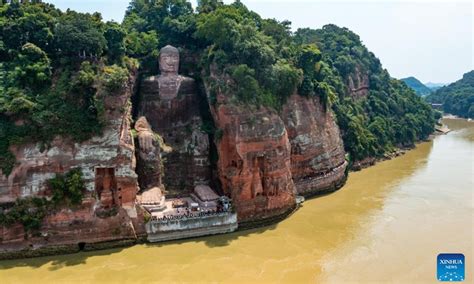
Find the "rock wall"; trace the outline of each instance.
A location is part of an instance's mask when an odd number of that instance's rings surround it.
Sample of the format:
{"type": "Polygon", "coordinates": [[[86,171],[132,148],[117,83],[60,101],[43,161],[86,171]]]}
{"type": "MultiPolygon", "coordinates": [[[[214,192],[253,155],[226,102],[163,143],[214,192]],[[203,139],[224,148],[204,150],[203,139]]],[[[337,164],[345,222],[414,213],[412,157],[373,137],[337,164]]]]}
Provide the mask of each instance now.
{"type": "Polygon", "coordinates": [[[309,98],[294,94],[287,101],[282,110],[282,118],[285,124],[291,146],[291,167],[292,177],[296,187],[298,194],[308,196],[335,189],[341,186],[345,179],[345,169],[347,165],[345,159],[345,154],[343,144],[338,127],[335,122],[332,113],[323,106],[317,97],[309,98]]]}
{"type": "Polygon", "coordinates": [[[82,204],[74,208],[59,209],[53,212],[44,220],[40,232],[34,236],[26,236],[21,224],[0,228],[0,249],[7,249],[11,247],[26,246],[31,243],[37,246],[55,244],[106,241],[136,237],[144,233],[143,218],[140,211],[135,209],[135,197],[138,189],[137,178],[135,171],[135,151],[130,129],[130,100],[135,80],[133,75],[125,88],[114,94],[103,95],[106,126],[102,134],[82,143],[74,143],[67,139],[58,137],[51,143],[50,147],[42,151],[39,144],[30,143],[11,147],[17,162],[12,172],[8,177],[0,174],[0,204],[10,203],[21,197],[40,196],[47,196],[51,194],[47,181],[58,173],[64,173],[74,168],[80,168],[86,185],[86,190],[82,204]]]}
{"type": "Polygon", "coordinates": [[[361,71],[359,67],[356,67],[355,71],[351,74],[348,77],[346,83],[347,91],[349,96],[356,99],[360,98],[367,97],[369,93],[369,76],[367,72],[361,71]]]}
{"type": "Polygon", "coordinates": [[[295,206],[295,194],[309,196],[335,190],[341,187],[346,179],[346,168],[345,153],[339,129],[331,111],[327,111],[317,97],[308,98],[295,94],[289,97],[280,113],[264,107],[258,107],[240,104],[229,94],[217,92],[215,103],[209,106],[219,133],[215,142],[218,150],[218,174],[224,193],[231,197],[238,214],[239,222],[253,222],[260,219],[273,218],[283,214],[295,206]]]}
{"type": "Polygon", "coordinates": [[[286,129],[281,119],[276,112],[263,107],[259,109],[245,105],[236,105],[227,101],[224,95],[219,95],[217,104],[211,106],[211,111],[217,127],[222,134],[216,141],[219,159],[217,164],[219,177],[224,193],[231,197],[238,214],[239,222],[244,222],[273,217],[282,214],[295,207],[295,191],[290,168],[290,156],[291,150],[286,129]]]}

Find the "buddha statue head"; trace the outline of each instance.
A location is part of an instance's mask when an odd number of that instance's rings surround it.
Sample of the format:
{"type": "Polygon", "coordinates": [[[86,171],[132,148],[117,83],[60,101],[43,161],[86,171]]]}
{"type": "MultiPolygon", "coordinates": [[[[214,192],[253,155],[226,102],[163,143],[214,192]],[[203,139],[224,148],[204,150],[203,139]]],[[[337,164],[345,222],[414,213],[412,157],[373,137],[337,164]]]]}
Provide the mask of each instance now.
{"type": "Polygon", "coordinates": [[[160,50],[159,65],[160,71],[162,75],[176,75],[178,74],[179,64],[179,53],[178,49],[170,45],[167,45],[160,50]]]}

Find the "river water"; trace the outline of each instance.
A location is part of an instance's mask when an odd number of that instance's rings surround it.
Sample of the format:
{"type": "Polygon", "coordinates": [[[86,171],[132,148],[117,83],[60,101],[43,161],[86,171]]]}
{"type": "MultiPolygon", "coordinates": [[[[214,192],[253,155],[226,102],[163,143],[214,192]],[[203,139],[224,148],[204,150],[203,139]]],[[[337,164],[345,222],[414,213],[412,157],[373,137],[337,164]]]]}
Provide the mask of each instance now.
{"type": "Polygon", "coordinates": [[[449,135],[437,136],[434,141],[422,143],[403,156],[351,174],[346,185],[340,190],[332,194],[306,201],[301,209],[281,223],[265,228],[225,235],[152,245],[138,245],[128,248],[31,259],[0,262],[0,283],[37,283],[44,282],[67,283],[119,283],[126,282],[143,283],[162,282],[166,283],[185,282],[274,283],[312,283],[371,282],[436,283],[436,256],[444,252],[463,253],[466,258],[466,283],[473,283],[473,230],[474,208],[473,199],[474,123],[463,120],[445,119],[445,123],[453,130],[449,135]]]}

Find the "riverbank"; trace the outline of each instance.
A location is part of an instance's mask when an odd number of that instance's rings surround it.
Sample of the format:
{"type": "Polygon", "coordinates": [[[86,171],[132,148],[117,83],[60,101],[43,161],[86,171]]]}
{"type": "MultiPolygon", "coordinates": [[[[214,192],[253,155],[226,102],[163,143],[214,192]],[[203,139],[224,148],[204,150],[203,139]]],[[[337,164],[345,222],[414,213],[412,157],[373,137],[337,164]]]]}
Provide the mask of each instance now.
{"type": "Polygon", "coordinates": [[[386,153],[381,157],[370,157],[363,159],[364,160],[354,162],[350,170],[351,172],[359,171],[366,168],[373,166],[379,162],[384,161],[390,160],[392,159],[403,155],[408,151],[416,148],[416,144],[422,143],[427,141],[417,141],[415,145],[408,147],[400,148],[396,148],[391,152],[386,153]]]}
{"type": "MultiPolygon", "coordinates": [[[[278,223],[261,228],[220,235],[154,244],[145,243],[123,248],[19,260],[0,261],[0,279],[5,283],[187,283],[195,282],[218,283],[370,283],[432,283],[436,281],[436,255],[442,252],[464,253],[467,260],[473,258],[472,233],[473,216],[472,199],[472,148],[474,141],[474,124],[461,120],[452,120],[447,122],[452,131],[449,135],[436,136],[434,140],[419,144],[412,150],[401,156],[357,172],[352,172],[344,187],[332,194],[306,200],[303,206],[288,218],[278,223]],[[416,265],[406,259],[417,259],[416,265]]],[[[472,283],[472,265],[467,265],[465,283],[472,283]]]]}
{"type": "MultiPolygon", "coordinates": [[[[28,258],[61,254],[70,254],[85,251],[99,250],[130,246],[147,242],[144,237],[137,237],[136,239],[114,240],[96,243],[89,243],[48,245],[24,247],[16,249],[9,249],[5,251],[0,251],[0,260],[9,259],[28,258]]],[[[173,241],[180,239],[190,239],[219,233],[226,234],[230,233],[236,229],[239,231],[243,231],[271,226],[280,222],[286,219],[294,213],[301,207],[298,203],[294,206],[274,216],[260,220],[256,220],[249,222],[239,222],[237,228],[230,229],[226,227],[225,229],[214,231],[212,229],[208,235],[204,231],[200,231],[195,234],[191,233],[184,236],[176,237],[167,237],[162,240],[166,242],[173,241]]],[[[406,148],[398,148],[391,152],[377,159],[373,158],[369,158],[362,162],[353,165],[350,171],[359,171],[364,168],[372,166],[379,162],[389,160],[404,155],[407,151],[415,148],[416,146],[406,148]]],[[[338,190],[344,186],[348,178],[348,173],[346,173],[343,179],[315,193],[303,195],[307,199],[315,198],[329,194],[338,190]]]]}

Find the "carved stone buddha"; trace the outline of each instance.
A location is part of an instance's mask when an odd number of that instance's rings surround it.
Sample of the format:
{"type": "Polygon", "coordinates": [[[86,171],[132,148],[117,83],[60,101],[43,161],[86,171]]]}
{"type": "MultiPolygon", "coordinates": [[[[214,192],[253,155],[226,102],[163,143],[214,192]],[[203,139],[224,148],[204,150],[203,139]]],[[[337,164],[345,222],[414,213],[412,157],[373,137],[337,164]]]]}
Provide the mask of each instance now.
{"type": "Polygon", "coordinates": [[[167,192],[171,194],[193,190],[196,184],[207,184],[210,178],[209,155],[209,142],[208,135],[201,130],[203,124],[199,109],[200,99],[194,78],[183,76],[178,74],[180,59],[178,48],[167,45],[160,50],[159,65],[160,75],[148,77],[143,82],[140,89],[140,99],[139,116],[145,117],[151,127],[152,131],[160,135],[166,145],[170,146],[172,151],[162,153],[164,169],[162,180],[167,192]]]}
{"type": "Polygon", "coordinates": [[[161,99],[166,100],[172,99],[176,97],[180,88],[181,83],[185,77],[178,75],[179,63],[179,51],[174,47],[168,45],[161,49],[160,53],[159,66],[161,74],[158,78],[159,90],[159,94],[161,99]]]}

